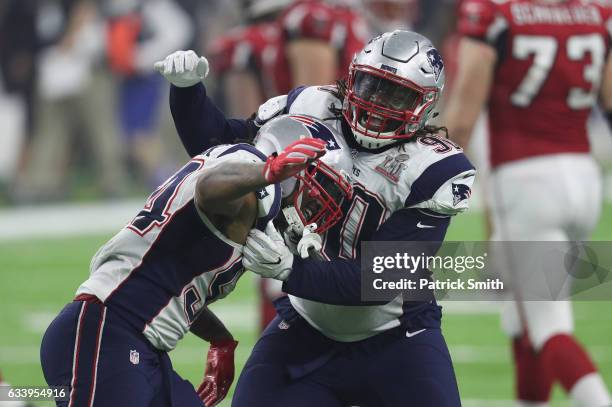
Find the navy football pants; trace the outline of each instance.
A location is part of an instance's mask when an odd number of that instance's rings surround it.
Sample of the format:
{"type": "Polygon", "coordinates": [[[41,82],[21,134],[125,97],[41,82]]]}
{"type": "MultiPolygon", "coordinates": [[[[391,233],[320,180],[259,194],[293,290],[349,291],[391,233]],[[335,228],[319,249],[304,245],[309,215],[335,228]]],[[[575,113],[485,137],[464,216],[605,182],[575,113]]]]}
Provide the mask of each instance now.
{"type": "Polygon", "coordinates": [[[338,407],[349,406],[372,407],[455,407],[461,405],[455,376],[449,353],[440,329],[429,329],[408,338],[405,329],[397,328],[360,342],[342,343],[327,339],[301,318],[294,319],[289,326],[278,317],[273,320],[257,343],[237,383],[232,407],[278,406],[283,407],[338,407]]]}
{"type": "Polygon", "coordinates": [[[66,305],[48,328],[41,343],[41,364],[46,381],[51,386],[70,386],[70,401],[57,402],[58,406],[83,407],[123,407],[168,406],[203,407],[203,403],[198,397],[191,383],[180,378],[173,369],[167,353],[156,349],[139,333],[102,304],[80,301],[76,301],[66,305]]]}

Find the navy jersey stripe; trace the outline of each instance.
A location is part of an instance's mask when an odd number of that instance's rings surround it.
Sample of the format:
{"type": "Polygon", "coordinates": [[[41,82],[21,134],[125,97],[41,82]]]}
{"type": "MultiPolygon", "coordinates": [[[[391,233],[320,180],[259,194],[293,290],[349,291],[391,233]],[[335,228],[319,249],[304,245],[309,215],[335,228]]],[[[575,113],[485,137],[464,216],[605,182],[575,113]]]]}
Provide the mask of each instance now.
{"type": "Polygon", "coordinates": [[[221,157],[233,153],[240,150],[249,152],[255,155],[263,161],[266,161],[267,156],[255,147],[249,144],[243,143],[238,144],[234,145],[223,152],[218,156],[221,157]]]}
{"type": "Polygon", "coordinates": [[[140,330],[144,329],[146,323],[154,318],[169,302],[172,298],[181,294],[185,286],[199,275],[222,266],[232,255],[234,248],[221,240],[205,226],[200,217],[193,200],[173,214],[173,218],[166,224],[140,264],[105,301],[106,305],[116,310],[133,326],[140,330]]]}
{"type": "Polygon", "coordinates": [[[405,202],[405,206],[409,207],[431,199],[439,188],[447,181],[460,174],[467,171],[474,170],[474,167],[463,153],[459,153],[447,157],[432,164],[416,179],[412,185],[410,193],[405,202]]]}
{"type": "Polygon", "coordinates": [[[305,86],[299,86],[289,91],[287,95],[287,103],[285,109],[285,113],[288,113],[292,105],[300,94],[308,87],[305,86]]]}

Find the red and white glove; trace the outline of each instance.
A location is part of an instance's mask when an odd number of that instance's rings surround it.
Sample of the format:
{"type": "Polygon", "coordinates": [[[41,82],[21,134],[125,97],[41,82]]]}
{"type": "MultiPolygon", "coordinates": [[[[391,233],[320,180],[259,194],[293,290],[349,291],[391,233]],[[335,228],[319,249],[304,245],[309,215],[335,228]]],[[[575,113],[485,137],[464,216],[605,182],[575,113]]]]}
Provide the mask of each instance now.
{"type": "Polygon", "coordinates": [[[215,406],[225,398],[230,388],[234,378],[234,351],[239,342],[232,340],[226,341],[211,343],[208,353],[205,373],[203,381],[198,388],[197,392],[200,398],[204,403],[206,407],[211,407],[215,406]]]}
{"type": "Polygon", "coordinates": [[[313,161],[324,155],[326,151],[326,143],[324,140],[312,138],[305,138],[293,142],[277,155],[272,155],[268,157],[264,169],[264,176],[267,182],[271,183],[277,183],[297,174],[308,166],[313,161]]]}

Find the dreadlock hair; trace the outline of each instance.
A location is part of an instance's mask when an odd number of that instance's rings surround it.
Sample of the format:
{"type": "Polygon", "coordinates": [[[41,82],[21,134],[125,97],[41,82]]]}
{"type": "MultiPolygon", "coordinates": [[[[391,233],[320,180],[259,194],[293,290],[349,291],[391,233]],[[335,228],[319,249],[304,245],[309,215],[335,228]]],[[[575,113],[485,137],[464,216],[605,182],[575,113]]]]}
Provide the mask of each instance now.
{"type": "MultiPolygon", "coordinates": [[[[443,135],[445,139],[449,139],[448,130],[445,126],[439,126],[427,125],[415,132],[413,137],[400,141],[399,144],[417,141],[421,137],[436,135],[443,135]]],[[[346,77],[335,81],[335,90],[331,93],[342,102],[345,98],[348,92],[348,81],[346,77]]],[[[343,116],[342,108],[339,108],[334,104],[329,108],[338,118],[343,116]]]]}

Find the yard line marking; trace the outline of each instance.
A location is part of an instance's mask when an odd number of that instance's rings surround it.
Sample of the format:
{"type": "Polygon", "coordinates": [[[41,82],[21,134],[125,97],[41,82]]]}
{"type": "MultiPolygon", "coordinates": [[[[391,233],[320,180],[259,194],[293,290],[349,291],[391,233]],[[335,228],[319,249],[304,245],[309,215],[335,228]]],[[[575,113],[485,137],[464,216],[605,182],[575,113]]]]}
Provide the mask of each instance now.
{"type": "Polygon", "coordinates": [[[0,241],[10,241],[37,238],[52,238],[116,232],[131,220],[144,203],[144,199],[132,200],[111,201],[83,204],[63,204],[39,206],[25,206],[0,210],[0,241]]]}

